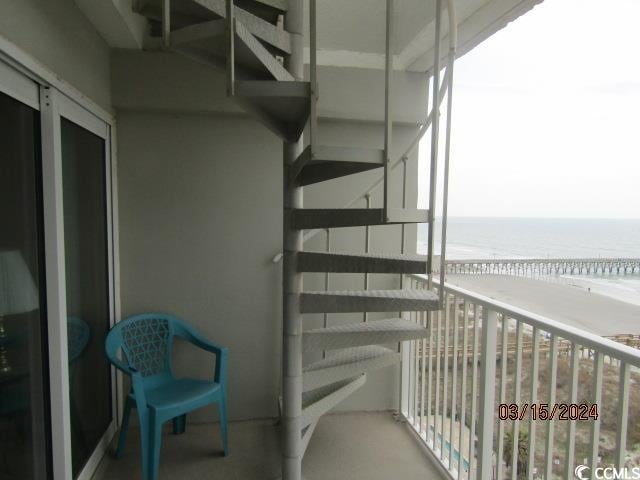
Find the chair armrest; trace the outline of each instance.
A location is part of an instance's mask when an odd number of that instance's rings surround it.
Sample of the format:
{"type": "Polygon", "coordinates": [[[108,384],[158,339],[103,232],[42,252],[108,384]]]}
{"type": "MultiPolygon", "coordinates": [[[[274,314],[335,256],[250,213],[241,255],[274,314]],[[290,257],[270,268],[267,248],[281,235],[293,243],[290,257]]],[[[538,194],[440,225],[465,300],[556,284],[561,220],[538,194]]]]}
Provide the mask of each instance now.
{"type": "Polygon", "coordinates": [[[228,357],[228,353],[229,349],[227,347],[223,347],[211,342],[204,338],[198,335],[188,339],[195,346],[215,354],[216,358],[216,364],[215,368],[214,381],[220,384],[224,387],[226,384],[226,377],[228,357]]]}
{"type": "Polygon", "coordinates": [[[214,380],[219,383],[224,387],[226,383],[226,377],[228,357],[228,348],[218,345],[207,339],[194,329],[181,326],[174,331],[178,335],[184,338],[196,347],[215,354],[216,356],[216,364],[214,380]]]}
{"type": "Polygon", "coordinates": [[[190,338],[187,338],[190,342],[197,347],[215,354],[218,358],[223,352],[228,352],[228,348],[220,346],[214,343],[194,332],[193,332],[190,338]]]}

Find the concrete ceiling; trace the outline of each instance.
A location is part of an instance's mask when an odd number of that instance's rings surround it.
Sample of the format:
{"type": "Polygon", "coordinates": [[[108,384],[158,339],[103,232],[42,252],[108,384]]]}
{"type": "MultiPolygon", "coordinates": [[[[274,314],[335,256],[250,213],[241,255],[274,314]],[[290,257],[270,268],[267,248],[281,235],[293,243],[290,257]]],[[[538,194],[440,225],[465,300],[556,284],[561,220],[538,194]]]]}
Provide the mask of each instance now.
{"type": "MultiPolygon", "coordinates": [[[[386,0],[321,0],[317,2],[318,30],[318,43],[320,48],[331,50],[345,50],[372,53],[383,53],[385,48],[385,34],[386,0]]],[[[396,0],[394,10],[395,36],[394,41],[397,52],[406,46],[426,24],[431,23],[435,15],[435,2],[420,0],[396,0]]],[[[488,0],[469,0],[473,2],[488,0]]]]}
{"type": "MultiPolygon", "coordinates": [[[[365,68],[384,68],[386,0],[318,0],[318,58],[320,64],[340,66],[359,66],[365,68]]],[[[422,0],[395,0],[394,24],[395,32],[393,41],[394,65],[397,70],[426,71],[430,69],[433,61],[435,2],[422,0]]],[[[459,29],[459,55],[464,54],[485,39],[530,9],[542,0],[456,0],[457,18],[459,29]]],[[[443,0],[442,45],[441,55],[446,54],[448,42],[448,20],[446,12],[447,0],[443,0]]]]}
{"type": "MultiPolygon", "coordinates": [[[[319,65],[367,68],[384,68],[386,0],[317,0],[318,61],[319,65]]],[[[435,0],[395,0],[393,49],[395,70],[424,71],[431,70],[434,54],[435,0]]],[[[456,4],[458,28],[458,54],[462,55],[543,0],[455,0],[456,4]]],[[[111,46],[125,48],[141,48],[146,30],[146,20],[132,11],[131,0],[74,0],[111,46]]],[[[441,56],[446,55],[448,43],[448,20],[446,10],[447,0],[443,0],[442,44],[441,56]]]]}

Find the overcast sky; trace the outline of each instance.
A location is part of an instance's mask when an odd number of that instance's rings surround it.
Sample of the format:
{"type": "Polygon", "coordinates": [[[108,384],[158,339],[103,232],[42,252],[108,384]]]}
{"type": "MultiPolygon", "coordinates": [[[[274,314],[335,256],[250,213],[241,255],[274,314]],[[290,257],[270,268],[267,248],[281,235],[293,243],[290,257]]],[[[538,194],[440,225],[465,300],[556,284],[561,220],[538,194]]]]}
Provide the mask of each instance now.
{"type": "MultiPolygon", "coordinates": [[[[453,216],[582,217],[640,218],[640,0],[547,0],[468,53],[455,64],[452,167],[450,185],[449,214],[453,216]]],[[[427,164],[429,147],[427,142],[421,149],[421,164],[427,164]]],[[[427,189],[421,188],[421,198],[427,189]]]]}

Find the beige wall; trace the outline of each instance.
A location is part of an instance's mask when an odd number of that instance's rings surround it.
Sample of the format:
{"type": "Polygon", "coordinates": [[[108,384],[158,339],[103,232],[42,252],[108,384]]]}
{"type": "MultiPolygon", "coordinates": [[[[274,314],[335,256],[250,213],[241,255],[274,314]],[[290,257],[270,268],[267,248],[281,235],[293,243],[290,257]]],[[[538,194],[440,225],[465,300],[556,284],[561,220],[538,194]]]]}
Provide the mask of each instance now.
{"type": "MultiPolygon", "coordinates": [[[[231,419],[275,416],[279,380],[280,306],[280,266],[270,262],[281,244],[281,143],[258,123],[245,119],[186,114],[120,112],[119,117],[119,173],[121,284],[123,316],[148,311],[162,311],[176,314],[194,325],[212,340],[230,348],[229,397],[231,419]]],[[[179,345],[176,354],[177,371],[211,378],[214,358],[179,345]]],[[[208,419],[212,412],[207,411],[194,419],[208,419]]]]}
{"type": "Polygon", "coordinates": [[[0,4],[0,34],[31,55],[61,78],[76,88],[103,108],[109,110],[111,106],[110,73],[110,57],[108,46],[77,7],[73,0],[2,0],[0,4]]]}

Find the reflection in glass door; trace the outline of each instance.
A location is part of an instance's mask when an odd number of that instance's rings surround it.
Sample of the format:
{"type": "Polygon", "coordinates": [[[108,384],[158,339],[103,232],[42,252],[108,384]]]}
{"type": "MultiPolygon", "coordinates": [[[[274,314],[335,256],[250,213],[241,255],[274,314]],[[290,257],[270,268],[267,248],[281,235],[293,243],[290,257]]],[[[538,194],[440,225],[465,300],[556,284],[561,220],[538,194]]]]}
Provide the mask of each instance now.
{"type": "Polygon", "coordinates": [[[112,388],[110,367],[104,354],[104,341],[110,326],[111,310],[110,306],[107,190],[105,140],[72,122],[61,118],[64,229],[69,370],[71,434],[73,474],[77,477],[109,427],[112,420],[112,388]]]}
{"type": "Polygon", "coordinates": [[[0,479],[43,479],[49,477],[48,418],[47,352],[46,315],[44,300],[43,235],[40,171],[40,112],[0,92],[0,479]]]}

